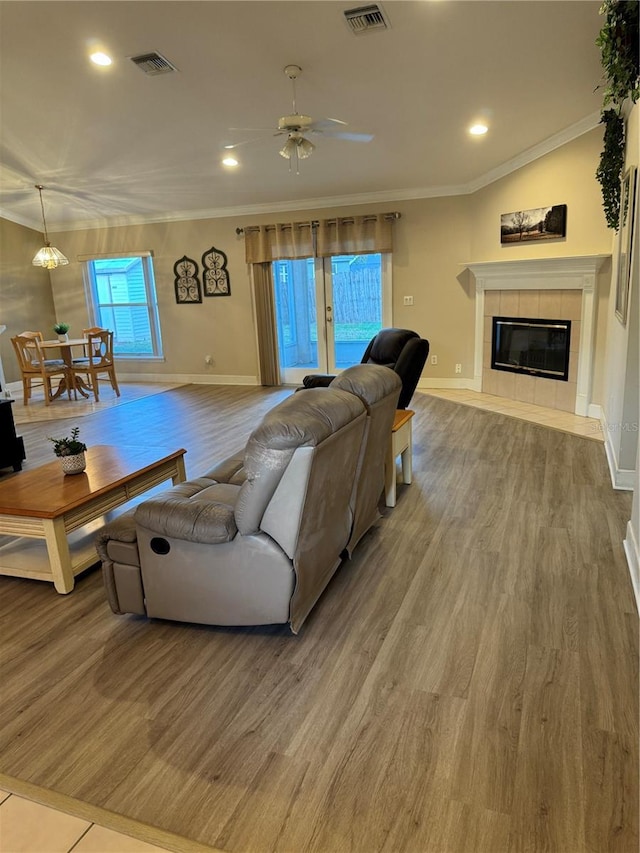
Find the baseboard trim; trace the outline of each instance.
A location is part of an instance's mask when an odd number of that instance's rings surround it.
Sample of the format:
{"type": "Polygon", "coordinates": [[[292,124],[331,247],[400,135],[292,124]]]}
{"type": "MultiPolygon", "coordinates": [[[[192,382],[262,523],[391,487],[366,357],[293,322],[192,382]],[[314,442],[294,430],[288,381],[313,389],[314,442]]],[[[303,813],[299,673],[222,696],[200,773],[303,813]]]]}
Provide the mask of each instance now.
{"type": "Polygon", "coordinates": [[[464,378],[431,378],[427,379],[420,379],[417,386],[417,390],[427,391],[431,388],[436,389],[451,389],[474,390],[481,390],[476,387],[476,383],[474,379],[464,378]]]}
{"type": "Polygon", "coordinates": [[[12,397],[18,392],[22,392],[22,381],[17,381],[15,382],[10,382],[6,383],[2,390],[2,394],[5,398],[8,396],[12,397]]]}
{"type": "Polygon", "coordinates": [[[603,410],[601,404],[589,404],[587,411],[587,417],[602,421],[603,417],[603,410]]]}
{"type": "Polygon", "coordinates": [[[634,491],[635,470],[623,469],[618,468],[615,453],[610,441],[609,434],[605,431],[605,451],[611,478],[613,488],[617,490],[634,491]]]}
{"type": "Polygon", "coordinates": [[[628,564],[638,612],[640,613],[640,550],[638,542],[635,537],[631,521],[629,521],[627,525],[626,537],[623,544],[628,564]]]}
{"type": "Polygon", "coordinates": [[[625,469],[619,468],[616,453],[611,440],[611,435],[604,411],[602,410],[600,420],[605,438],[605,452],[613,488],[617,490],[633,491],[635,483],[635,470],[625,469]]]}
{"type": "Polygon", "coordinates": [[[122,373],[118,375],[118,380],[122,382],[132,381],[150,383],[202,384],[211,385],[231,385],[254,386],[259,384],[257,376],[232,375],[175,374],[143,374],[139,373],[133,374],[122,373]]]}

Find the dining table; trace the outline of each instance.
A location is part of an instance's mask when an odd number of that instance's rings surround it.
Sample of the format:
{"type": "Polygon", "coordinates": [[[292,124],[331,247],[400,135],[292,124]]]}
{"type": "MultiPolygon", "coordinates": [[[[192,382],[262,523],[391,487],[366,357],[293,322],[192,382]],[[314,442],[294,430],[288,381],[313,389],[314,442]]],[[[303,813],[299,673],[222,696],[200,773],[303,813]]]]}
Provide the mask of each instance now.
{"type": "Polygon", "coordinates": [[[83,397],[88,398],[91,389],[78,374],[74,374],[71,370],[73,359],[73,348],[81,347],[84,354],[87,343],[87,338],[70,338],[65,341],[58,340],[60,339],[39,341],[39,347],[45,357],[50,357],[47,351],[58,349],[62,359],[69,370],[61,380],[51,399],[55,399],[65,393],[73,391],[76,398],[78,391],[83,397]]]}

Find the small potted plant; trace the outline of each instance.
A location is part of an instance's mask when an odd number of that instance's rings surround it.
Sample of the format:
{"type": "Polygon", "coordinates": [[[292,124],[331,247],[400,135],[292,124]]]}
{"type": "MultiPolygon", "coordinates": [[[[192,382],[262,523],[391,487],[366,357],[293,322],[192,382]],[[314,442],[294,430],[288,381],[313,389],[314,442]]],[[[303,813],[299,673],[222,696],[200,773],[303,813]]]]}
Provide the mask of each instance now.
{"type": "Polygon", "coordinates": [[[60,342],[64,342],[68,341],[68,332],[70,327],[69,324],[63,322],[61,323],[56,323],[53,327],[53,329],[57,335],[60,342]]]}
{"type": "Polygon", "coordinates": [[[85,451],[87,450],[85,443],[79,440],[79,427],[74,427],[71,432],[71,437],[55,438],[48,438],[54,445],[54,453],[61,459],[62,469],[65,474],[74,474],[83,472],[86,467],[85,451]]]}

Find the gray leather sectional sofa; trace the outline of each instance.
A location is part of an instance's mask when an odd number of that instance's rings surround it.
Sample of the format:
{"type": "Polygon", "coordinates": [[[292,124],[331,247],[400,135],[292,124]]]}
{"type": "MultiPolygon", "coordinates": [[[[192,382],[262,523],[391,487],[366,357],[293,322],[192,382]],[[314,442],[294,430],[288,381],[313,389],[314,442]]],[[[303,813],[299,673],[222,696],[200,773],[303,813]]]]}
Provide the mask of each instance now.
{"type": "Polygon", "coordinates": [[[328,388],[309,389],[292,395],[269,412],[251,435],[245,449],[202,475],[145,501],[104,528],[96,539],[109,602],[113,611],[188,622],[231,626],[288,623],[296,634],[347,552],[351,553],[363,535],[379,517],[378,502],[384,485],[384,462],[401,385],[398,375],[386,367],[359,365],[342,372],[328,388]]]}

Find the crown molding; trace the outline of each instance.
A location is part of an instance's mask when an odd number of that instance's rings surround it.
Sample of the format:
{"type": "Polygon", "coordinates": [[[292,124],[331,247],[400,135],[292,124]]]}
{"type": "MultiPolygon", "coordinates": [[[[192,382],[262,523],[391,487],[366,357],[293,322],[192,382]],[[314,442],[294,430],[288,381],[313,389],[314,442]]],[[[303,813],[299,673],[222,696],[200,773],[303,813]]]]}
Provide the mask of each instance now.
{"type": "Polygon", "coordinates": [[[284,202],[278,202],[188,211],[174,211],[154,216],[121,216],[93,221],[70,222],[63,228],[49,228],[50,233],[59,233],[63,231],[74,231],[170,222],[226,218],[235,218],[243,216],[307,210],[314,210],[353,206],[361,204],[383,203],[426,198],[462,195],[466,194],[465,186],[445,186],[422,189],[406,189],[304,199],[284,202]]]}
{"type": "MultiPolygon", "coordinates": [[[[69,231],[77,231],[148,224],[209,219],[234,218],[244,216],[337,207],[345,207],[362,204],[386,203],[471,194],[510,174],[594,129],[600,122],[600,111],[593,113],[481,176],[465,184],[391,190],[289,201],[187,211],[171,211],[158,215],[118,216],[87,221],[72,221],[64,225],[50,225],[49,231],[53,234],[69,231]]],[[[41,228],[39,223],[0,208],[0,217],[37,231],[41,228]]]]}
{"type": "Polygon", "coordinates": [[[0,207],[0,218],[23,226],[35,231],[42,233],[42,227],[41,223],[20,215],[4,209],[0,207]]]}
{"type": "Polygon", "coordinates": [[[570,142],[594,129],[600,122],[601,112],[597,111],[540,143],[530,148],[498,167],[486,173],[468,184],[467,192],[472,193],[487,186],[570,142]]]}

